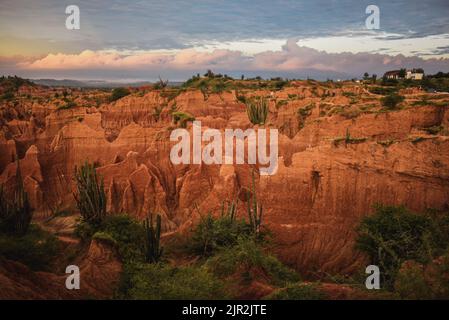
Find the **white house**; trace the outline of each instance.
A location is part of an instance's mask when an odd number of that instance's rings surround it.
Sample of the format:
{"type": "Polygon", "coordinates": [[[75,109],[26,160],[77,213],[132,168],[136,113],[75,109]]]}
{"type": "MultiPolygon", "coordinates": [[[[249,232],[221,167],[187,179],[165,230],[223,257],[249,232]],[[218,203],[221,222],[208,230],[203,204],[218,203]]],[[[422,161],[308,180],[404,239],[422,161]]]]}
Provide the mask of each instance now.
{"type": "Polygon", "coordinates": [[[410,70],[407,70],[406,75],[406,79],[418,80],[422,80],[424,73],[422,69],[414,69],[410,70]]]}

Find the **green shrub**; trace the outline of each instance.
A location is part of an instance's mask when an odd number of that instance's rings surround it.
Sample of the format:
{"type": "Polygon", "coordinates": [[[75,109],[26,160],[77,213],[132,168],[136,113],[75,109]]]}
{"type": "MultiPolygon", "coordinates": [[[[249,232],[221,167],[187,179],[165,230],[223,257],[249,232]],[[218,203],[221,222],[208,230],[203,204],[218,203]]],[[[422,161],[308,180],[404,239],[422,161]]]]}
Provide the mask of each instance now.
{"type": "Polygon", "coordinates": [[[65,103],[67,104],[62,105],[57,108],[57,110],[65,110],[73,108],[77,106],[75,102],[73,101],[69,101],[69,100],[65,103]]]}
{"type": "Polygon", "coordinates": [[[97,231],[92,237],[92,239],[103,241],[115,246],[117,245],[117,243],[113,237],[113,236],[108,233],[101,231],[97,231]]]}
{"type": "Polygon", "coordinates": [[[110,101],[112,102],[122,98],[130,94],[130,92],[128,89],[121,87],[119,88],[117,88],[113,89],[111,94],[110,101]]]}
{"type": "Polygon", "coordinates": [[[432,127],[428,127],[424,129],[427,133],[434,135],[436,135],[443,130],[443,126],[430,126],[432,127]]]}
{"type": "Polygon", "coordinates": [[[201,217],[200,221],[193,231],[193,235],[189,246],[191,251],[196,254],[204,256],[210,256],[217,252],[221,247],[227,247],[235,245],[240,237],[249,237],[251,234],[251,227],[243,220],[233,220],[226,216],[214,218],[210,212],[206,215],[201,217]]]}
{"type": "Polygon", "coordinates": [[[383,95],[389,95],[393,94],[397,92],[398,88],[394,86],[395,87],[373,87],[369,88],[369,91],[374,94],[383,95]]]}
{"type": "Polygon", "coordinates": [[[318,289],[316,285],[310,284],[297,283],[288,285],[284,288],[278,289],[266,297],[264,299],[273,300],[322,300],[326,299],[326,295],[318,289]]]}
{"type": "Polygon", "coordinates": [[[1,233],[0,236],[0,257],[15,261],[18,261],[30,267],[32,270],[51,271],[51,265],[54,259],[60,250],[60,246],[59,242],[55,236],[43,230],[35,225],[31,225],[28,231],[25,235],[20,236],[1,233]]]}
{"type": "Polygon", "coordinates": [[[75,234],[85,242],[88,242],[92,239],[98,239],[107,241],[113,244],[117,247],[118,253],[124,263],[135,262],[144,262],[144,247],[145,235],[143,226],[137,221],[125,214],[119,215],[107,215],[101,224],[92,225],[83,221],[76,226],[75,234]]]}
{"type": "Polygon", "coordinates": [[[145,300],[200,300],[223,299],[229,298],[223,283],[205,269],[200,267],[174,267],[165,264],[158,263],[154,264],[136,264],[131,266],[125,271],[127,276],[122,280],[121,293],[122,298],[145,300]]]}
{"type": "Polygon", "coordinates": [[[406,261],[399,270],[394,283],[394,288],[401,298],[408,299],[432,299],[432,294],[431,289],[425,279],[424,274],[424,269],[423,265],[414,261],[406,261]]]}
{"type": "Polygon", "coordinates": [[[171,113],[173,118],[174,123],[177,124],[179,123],[180,127],[184,128],[187,126],[187,122],[191,121],[195,121],[195,117],[187,113],[179,111],[175,111],[171,113]]]}
{"type": "Polygon", "coordinates": [[[382,270],[383,280],[386,286],[391,288],[398,270],[402,263],[407,260],[425,261],[432,256],[432,245],[434,242],[432,235],[434,231],[434,225],[429,217],[412,213],[402,206],[400,207],[376,205],[374,215],[363,218],[357,230],[358,234],[356,241],[356,248],[368,254],[372,263],[379,266],[382,270]]]}
{"type": "Polygon", "coordinates": [[[140,223],[126,215],[111,215],[106,218],[101,227],[100,230],[108,234],[116,241],[118,248],[118,252],[124,262],[133,261],[143,261],[144,257],[143,251],[144,241],[144,228],[140,223]]]}
{"type": "Polygon", "coordinates": [[[243,95],[241,95],[237,94],[237,101],[241,102],[242,103],[246,103],[246,97],[243,95]]]}
{"type": "Polygon", "coordinates": [[[381,101],[382,105],[384,106],[388,109],[395,109],[397,105],[403,101],[404,101],[405,97],[394,93],[393,93],[382,98],[381,101]]]}
{"type": "Polygon", "coordinates": [[[299,281],[299,276],[293,271],[282,264],[278,259],[271,255],[264,252],[254,239],[244,238],[240,238],[235,246],[222,248],[216,255],[208,259],[205,265],[211,271],[218,277],[223,278],[239,273],[244,278],[250,281],[254,275],[264,274],[269,277],[268,282],[274,285],[284,285],[291,282],[299,281]]]}

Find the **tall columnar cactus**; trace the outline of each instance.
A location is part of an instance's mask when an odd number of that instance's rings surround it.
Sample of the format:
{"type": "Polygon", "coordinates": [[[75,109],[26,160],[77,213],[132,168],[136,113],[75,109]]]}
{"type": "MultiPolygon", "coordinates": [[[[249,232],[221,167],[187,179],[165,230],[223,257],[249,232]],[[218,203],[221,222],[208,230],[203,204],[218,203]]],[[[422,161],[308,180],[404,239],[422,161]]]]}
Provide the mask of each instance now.
{"type": "Polygon", "coordinates": [[[255,124],[256,125],[261,125],[265,124],[268,114],[268,101],[264,98],[261,97],[257,99],[256,100],[252,99],[246,102],[246,109],[248,117],[251,123],[255,124]]]}
{"type": "Polygon", "coordinates": [[[12,202],[9,202],[2,186],[0,186],[0,221],[1,227],[5,229],[5,232],[12,233],[19,236],[25,235],[31,222],[33,210],[32,209],[26,192],[24,188],[19,162],[17,159],[16,181],[16,185],[13,196],[12,202]]]}
{"type": "Polygon", "coordinates": [[[93,164],[89,164],[86,160],[85,164],[78,168],[75,168],[75,177],[77,184],[77,191],[74,195],[78,208],[84,221],[90,224],[100,224],[106,215],[106,194],[104,190],[104,184],[103,179],[99,179],[97,175],[96,170],[93,164]]]}
{"type": "Polygon", "coordinates": [[[143,222],[145,231],[145,252],[146,262],[155,263],[159,261],[163,253],[163,247],[160,246],[161,226],[161,216],[158,214],[156,217],[156,226],[153,225],[153,215],[150,215],[150,219],[146,218],[147,219],[143,222]]]}
{"type": "Polygon", "coordinates": [[[248,190],[247,210],[249,219],[249,223],[252,230],[253,234],[257,236],[260,234],[260,230],[262,222],[263,210],[263,206],[258,203],[257,199],[255,181],[254,172],[252,172],[252,190],[250,193],[248,190]]]}
{"type": "Polygon", "coordinates": [[[221,217],[225,217],[229,219],[231,222],[235,222],[237,210],[237,207],[238,201],[236,201],[226,202],[226,206],[224,200],[222,203],[221,210],[221,217]]]}

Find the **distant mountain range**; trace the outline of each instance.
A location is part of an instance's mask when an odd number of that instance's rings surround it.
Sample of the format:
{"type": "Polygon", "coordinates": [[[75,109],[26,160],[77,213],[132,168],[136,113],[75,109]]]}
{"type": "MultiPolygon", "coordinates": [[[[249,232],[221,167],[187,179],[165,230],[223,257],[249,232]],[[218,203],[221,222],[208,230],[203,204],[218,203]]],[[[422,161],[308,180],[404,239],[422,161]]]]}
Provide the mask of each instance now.
{"type": "MultiPolygon", "coordinates": [[[[153,84],[153,82],[146,81],[130,82],[121,82],[98,80],[79,80],[65,79],[61,80],[51,79],[30,79],[30,81],[39,85],[42,85],[54,87],[68,87],[91,88],[106,88],[129,87],[137,87],[149,85],[153,84]]],[[[169,85],[175,86],[181,83],[175,82],[170,82],[169,85]]]]}

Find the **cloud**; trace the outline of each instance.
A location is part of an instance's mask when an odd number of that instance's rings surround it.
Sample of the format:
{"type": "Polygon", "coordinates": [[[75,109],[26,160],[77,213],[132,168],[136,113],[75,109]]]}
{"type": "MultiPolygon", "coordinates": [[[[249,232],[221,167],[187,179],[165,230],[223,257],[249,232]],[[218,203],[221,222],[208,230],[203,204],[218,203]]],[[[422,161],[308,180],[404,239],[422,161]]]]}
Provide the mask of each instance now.
{"type": "Polygon", "coordinates": [[[389,69],[420,67],[424,68],[427,73],[433,73],[439,71],[449,71],[449,59],[424,59],[417,57],[407,57],[401,54],[394,56],[384,54],[358,53],[330,53],[298,45],[296,40],[290,39],[279,51],[265,51],[249,56],[238,50],[219,49],[207,51],[201,51],[194,48],[168,51],[157,50],[153,51],[122,52],[118,51],[99,51],[85,50],[78,54],[49,54],[45,57],[29,61],[18,62],[15,66],[23,71],[45,72],[56,71],[65,72],[82,70],[86,74],[93,74],[97,71],[119,71],[124,75],[132,75],[144,71],[148,73],[164,70],[171,70],[171,74],[178,72],[184,74],[188,71],[194,73],[208,69],[220,72],[231,72],[272,73],[290,75],[300,74],[305,70],[315,70],[324,75],[327,73],[331,76],[337,74],[349,77],[359,76],[365,72],[381,74],[389,69]]]}

